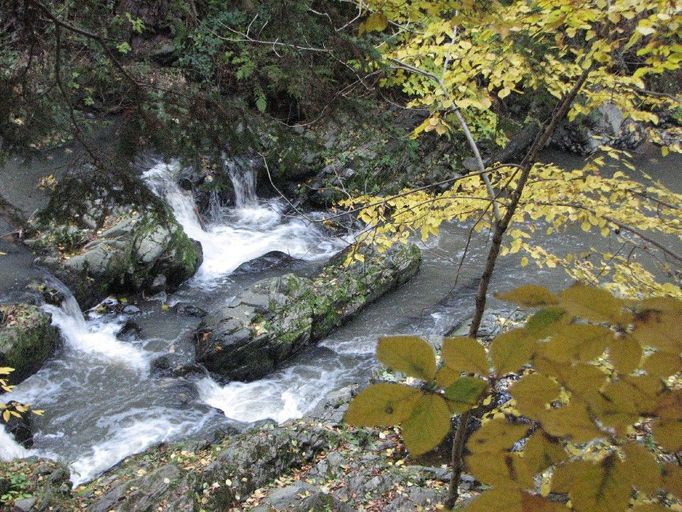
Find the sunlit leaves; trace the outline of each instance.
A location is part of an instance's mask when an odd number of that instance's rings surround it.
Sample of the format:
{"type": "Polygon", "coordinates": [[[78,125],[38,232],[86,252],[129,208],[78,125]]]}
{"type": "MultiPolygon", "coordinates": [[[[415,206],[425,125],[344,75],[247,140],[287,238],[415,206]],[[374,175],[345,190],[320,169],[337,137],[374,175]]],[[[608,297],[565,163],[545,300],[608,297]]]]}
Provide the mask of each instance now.
{"type": "Polygon", "coordinates": [[[407,448],[414,455],[420,455],[436,447],[444,438],[450,430],[450,412],[443,397],[433,394],[424,394],[418,401],[409,418],[402,423],[402,434],[407,448]]]}
{"type": "Polygon", "coordinates": [[[539,412],[537,416],[546,432],[556,437],[562,437],[570,439],[574,442],[581,443],[587,442],[593,439],[606,436],[595,425],[590,412],[584,404],[577,402],[572,402],[563,407],[550,409],[539,412]]]}
{"type": "Polygon", "coordinates": [[[384,14],[380,12],[376,12],[369,15],[364,22],[360,25],[359,29],[360,33],[367,32],[381,32],[385,30],[388,26],[388,19],[384,14]]]}
{"type": "Polygon", "coordinates": [[[493,340],[490,351],[493,364],[498,375],[502,375],[519,370],[524,365],[530,360],[535,348],[534,340],[530,337],[525,329],[515,329],[506,333],[502,334],[493,340]]]}
{"type": "Polygon", "coordinates": [[[545,288],[537,285],[524,285],[513,290],[495,295],[498,299],[516,303],[523,306],[531,307],[553,305],[558,304],[558,299],[555,295],[545,288]]]}
{"type": "Polygon", "coordinates": [[[605,290],[586,286],[581,284],[577,284],[563,291],[560,295],[562,307],[575,316],[597,322],[606,322],[619,323],[623,318],[622,312],[624,303],[605,290]]]}
{"type": "Polygon", "coordinates": [[[508,450],[528,432],[528,425],[523,425],[511,423],[505,419],[496,419],[485,424],[471,436],[467,445],[469,450],[473,453],[485,453],[492,454],[508,450]]]}
{"type": "Polygon", "coordinates": [[[421,397],[420,391],[407,385],[388,383],[382,383],[368,387],[355,397],[350,404],[344,420],[351,425],[378,426],[385,426],[396,425],[407,419],[414,409],[415,405],[421,397]]]}
{"type": "Polygon", "coordinates": [[[474,373],[483,376],[487,376],[489,372],[488,363],[484,347],[474,339],[466,337],[455,337],[453,338],[445,338],[443,342],[442,356],[444,361],[445,366],[458,373],[474,373]]]}
{"type": "Polygon", "coordinates": [[[631,493],[631,483],[621,478],[618,469],[621,463],[614,453],[598,463],[582,460],[568,463],[559,467],[555,472],[552,482],[552,491],[569,494],[576,512],[623,512],[627,507],[631,493]]]}
{"type": "MultiPolygon", "coordinates": [[[[609,345],[609,358],[616,370],[623,374],[628,374],[639,368],[643,352],[642,348],[639,342],[631,336],[627,335],[613,339],[609,345]]],[[[668,359],[675,359],[673,358],[665,358],[668,359]]]]}
{"type": "Polygon", "coordinates": [[[407,376],[413,377],[425,380],[429,380],[433,378],[436,370],[436,365],[435,354],[432,346],[427,342],[421,338],[414,336],[393,336],[380,338],[377,348],[377,359],[383,363],[389,369],[403,373],[407,376]]]}
{"type": "Polygon", "coordinates": [[[589,361],[596,358],[602,354],[613,338],[613,335],[609,329],[599,326],[584,324],[572,324],[570,325],[562,326],[547,344],[543,347],[542,352],[543,356],[558,362],[589,361]]]}
{"type": "Polygon", "coordinates": [[[561,388],[556,382],[545,376],[540,374],[529,374],[511,387],[510,392],[512,396],[516,401],[517,409],[524,415],[531,417],[536,417],[545,407],[550,402],[558,398],[561,388]]]}
{"type": "Polygon", "coordinates": [[[519,490],[519,489],[500,487],[484,493],[474,499],[466,508],[467,512],[489,512],[498,510],[508,512],[557,512],[566,511],[566,508],[560,504],[551,502],[544,498],[519,490]]]}
{"type": "Polygon", "coordinates": [[[654,439],[667,451],[673,453],[682,450],[682,420],[673,420],[671,421],[661,421],[653,426],[653,431],[654,439]]]}
{"type": "Polygon", "coordinates": [[[383,338],[378,353],[385,364],[423,381],[419,388],[396,384],[378,384],[367,389],[352,402],[346,417],[353,424],[401,424],[406,447],[415,455],[433,449],[448,433],[451,415],[486,406],[489,394],[511,373],[509,392],[514,400],[481,417],[482,426],[471,435],[466,445],[465,468],[479,481],[494,488],[473,500],[466,510],[566,510],[565,505],[544,497],[552,492],[570,500],[568,507],[577,512],[637,510],[656,510],[655,504],[639,499],[655,497],[661,489],[680,494],[682,475],[677,466],[667,466],[662,473],[656,456],[662,452],[675,453],[682,450],[682,391],[676,387],[680,361],[680,354],[662,350],[676,346],[659,341],[659,337],[682,329],[679,302],[668,298],[627,302],[608,298],[609,294],[578,285],[556,296],[538,287],[509,293],[508,297],[544,308],[532,314],[524,328],[513,329],[497,336],[486,346],[471,338],[445,338],[439,367],[428,342],[412,337],[383,338]],[[651,443],[634,443],[632,433],[647,429],[651,443]],[[548,298],[557,297],[557,304],[547,306],[548,298]]]}

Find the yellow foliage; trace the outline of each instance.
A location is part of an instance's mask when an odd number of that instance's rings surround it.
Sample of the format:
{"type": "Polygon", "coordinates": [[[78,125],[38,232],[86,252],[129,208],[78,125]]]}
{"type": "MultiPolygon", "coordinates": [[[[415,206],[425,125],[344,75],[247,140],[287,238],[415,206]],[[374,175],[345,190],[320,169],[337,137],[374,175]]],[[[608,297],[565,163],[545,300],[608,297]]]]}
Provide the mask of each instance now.
{"type": "Polygon", "coordinates": [[[352,401],[345,419],[354,425],[401,424],[406,445],[413,454],[425,453],[442,441],[449,429],[449,414],[484,407],[491,384],[501,376],[527,368],[510,389],[513,402],[486,421],[467,441],[466,469],[480,481],[493,487],[471,502],[464,510],[573,510],[577,512],[666,510],[657,500],[661,489],[680,496],[682,475],[678,466],[661,467],[656,457],[663,452],[675,453],[682,450],[682,391],[676,383],[680,373],[679,352],[664,351],[674,345],[657,341],[682,328],[681,302],[667,297],[624,302],[601,290],[576,286],[558,294],[528,286],[500,295],[518,303],[552,303],[529,318],[528,326],[498,336],[491,342],[489,350],[472,338],[446,338],[439,369],[428,342],[411,336],[382,339],[381,360],[406,373],[422,375],[426,382],[418,388],[397,384],[372,385],[352,401]],[[638,443],[632,435],[633,429],[650,429],[656,448],[638,443]],[[567,496],[568,506],[546,499],[550,492],[567,496]]]}

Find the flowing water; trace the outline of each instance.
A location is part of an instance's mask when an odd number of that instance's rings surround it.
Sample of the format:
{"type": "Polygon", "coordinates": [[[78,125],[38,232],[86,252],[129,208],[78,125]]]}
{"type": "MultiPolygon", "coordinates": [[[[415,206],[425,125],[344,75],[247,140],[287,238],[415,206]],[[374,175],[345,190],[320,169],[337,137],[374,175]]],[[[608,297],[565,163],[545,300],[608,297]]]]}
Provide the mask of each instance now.
{"type": "MultiPolygon", "coordinates": [[[[331,390],[366,381],[375,365],[373,354],[377,336],[384,334],[419,334],[435,339],[466,321],[472,311],[472,299],[489,241],[486,233],[474,235],[455,287],[454,280],[469,231],[465,226],[444,226],[440,237],[423,246],[424,260],[419,274],[406,285],[364,310],[359,316],[264,379],[249,383],[221,383],[208,376],[187,380],[156,377],[150,370],[150,362],[159,355],[174,354],[191,361],[193,353],[191,335],[198,321],[168,312],[156,300],[138,304],[143,311],[133,318],[142,331],[133,339],[120,333],[131,315],[82,313],[69,293],[61,307],[45,306],[65,339],[62,349],[36,374],[19,385],[7,399],[21,400],[46,411],[43,417],[34,417],[35,447],[27,452],[0,428],[0,460],[33,455],[57,458],[70,464],[74,484],[84,483],[127,456],[160,442],[191,437],[268,418],[281,421],[310,413],[331,390]]],[[[157,163],[143,175],[150,189],[166,201],[189,236],[202,244],[205,260],[196,275],[167,300],[170,305],[179,302],[194,304],[208,310],[229,303],[243,288],[266,274],[232,274],[239,265],[271,251],[282,251],[314,267],[345,246],[348,240],[336,239],[298,215],[291,214],[279,199],[259,199],[255,193],[255,174],[242,163],[226,159],[225,170],[233,180],[236,206],[229,208],[214,202],[209,220],[203,223],[190,194],[177,187],[175,178],[180,169],[178,163],[157,163]]],[[[506,289],[530,281],[558,288],[569,282],[559,269],[530,269],[518,273],[518,256],[501,258],[492,283],[492,290],[506,289]]],[[[604,247],[617,246],[614,240],[588,237],[577,228],[542,241],[551,250],[582,250],[600,243],[604,247]]],[[[492,307],[513,314],[508,309],[492,300],[492,307]]],[[[675,161],[669,161],[669,174],[674,177],[675,161]]]]}

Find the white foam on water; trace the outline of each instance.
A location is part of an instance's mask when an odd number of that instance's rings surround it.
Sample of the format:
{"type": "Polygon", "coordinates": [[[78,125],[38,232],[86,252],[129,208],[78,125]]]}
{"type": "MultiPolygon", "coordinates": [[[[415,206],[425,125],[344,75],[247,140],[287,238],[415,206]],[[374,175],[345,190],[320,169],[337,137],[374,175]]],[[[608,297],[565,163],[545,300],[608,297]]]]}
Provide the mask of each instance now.
{"type": "Polygon", "coordinates": [[[116,334],[120,329],[120,325],[112,322],[86,322],[83,314],[74,297],[68,293],[60,308],[50,305],[44,305],[43,309],[52,315],[52,323],[60,330],[68,348],[83,352],[128,366],[139,371],[146,371],[148,367],[148,358],[142,350],[128,343],[122,342],[116,338],[116,334]]]}
{"type": "Polygon", "coordinates": [[[160,409],[145,411],[145,418],[126,426],[112,426],[113,433],[104,441],[93,446],[87,454],[70,464],[71,480],[75,487],[91,480],[126,457],[141,452],[154,445],[172,440],[184,434],[189,434],[198,430],[201,425],[200,418],[189,419],[181,422],[170,423],[169,416],[177,416],[177,411],[160,409]]]}
{"type": "Polygon", "coordinates": [[[0,424],[0,461],[9,461],[14,459],[30,457],[35,454],[32,451],[25,448],[15,441],[14,437],[4,429],[4,427],[0,424]]]}
{"type": "Polygon", "coordinates": [[[290,419],[300,418],[313,409],[324,399],[326,395],[338,387],[338,383],[343,374],[343,370],[319,368],[311,365],[298,365],[278,372],[263,379],[248,383],[232,382],[222,385],[209,377],[205,377],[196,383],[200,399],[207,404],[223,411],[227,418],[248,423],[268,419],[281,423],[290,419]]]}
{"type": "Polygon", "coordinates": [[[345,246],[347,242],[327,236],[316,226],[299,217],[287,218],[284,214],[285,208],[279,200],[258,200],[255,191],[255,172],[243,166],[231,165],[229,159],[224,165],[234,185],[235,197],[235,208],[213,208],[214,220],[203,226],[191,193],[183,191],[174,180],[179,168],[178,162],[160,163],[145,172],[143,176],[151,190],[165,200],[189,237],[200,242],[203,250],[203,263],[193,279],[193,284],[211,288],[211,283],[229,274],[242,264],[272,251],[280,251],[294,258],[312,261],[329,258],[345,246]]]}

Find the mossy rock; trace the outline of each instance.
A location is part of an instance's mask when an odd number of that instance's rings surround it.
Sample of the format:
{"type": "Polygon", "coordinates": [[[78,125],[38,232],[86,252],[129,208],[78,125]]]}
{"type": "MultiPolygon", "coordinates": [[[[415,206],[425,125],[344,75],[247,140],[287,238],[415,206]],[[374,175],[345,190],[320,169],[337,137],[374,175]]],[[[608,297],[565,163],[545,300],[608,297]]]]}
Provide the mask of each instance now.
{"type": "Polygon", "coordinates": [[[0,366],[14,368],[15,370],[10,376],[10,382],[14,384],[20,382],[36,372],[53,353],[59,341],[59,334],[57,329],[51,325],[51,316],[34,306],[23,304],[8,304],[0,306],[0,366]]]}
{"type": "Polygon", "coordinates": [[[129,177],[123,184],[114,179],[108,184],[97,180],[90,186],[85,183],[81,173],[67,176],[56,188],[48,207],[36,217],[34,238],[28,243],[42,255],[39,262],[45,265],[70,287],[81,307],[90,307],[111,293],[133,293],[149,289],[157,276],[163,276],[171,290],[194,274],[202,262],[202,246],[187,236],[166,205],[149,191],[125,193],[133,187],[130,182],[136,182],[138,188],[146,190],[144,184],[129,177]],[[62,204],[66,198],[70,203],[62,204]]]}
{"type": "Polygon", "coordinates": [[[421,251],[414,245],[397,245],[384,254],[371,247],[356,248],[364,255],[364,262],[355,260],[346,265],[346,251],[336,257],[314,277],[307,278],[289,274],[260,281],[243,292],[236,304],[211,314],[202,321],[196,334],[197,360],[222,377],[233,380],[253,380],[264,376],[309,344],[319,340],[351,318],[364,307],[408,280],[417,273],[421,260],[421,251]]]}

